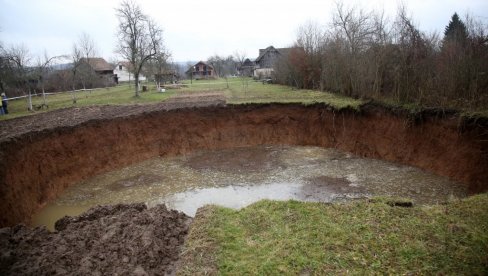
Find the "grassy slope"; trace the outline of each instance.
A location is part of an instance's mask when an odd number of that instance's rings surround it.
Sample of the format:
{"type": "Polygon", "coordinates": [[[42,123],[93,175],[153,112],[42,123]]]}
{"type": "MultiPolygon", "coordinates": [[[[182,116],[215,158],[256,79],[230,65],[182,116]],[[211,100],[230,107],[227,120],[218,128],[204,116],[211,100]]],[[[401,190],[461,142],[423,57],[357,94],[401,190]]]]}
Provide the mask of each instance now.
{"type": "Polygon", "coordinates": [[[239,211],[215,206],[208,206],[197,214],[186,244],[180,274],[189,275],[212,273],[235,275],[254,275],[273,274],[296,275],[302,273],[319,274],[412,274],[487,275],[488,268],[488,193],[442,205],[407,208],[390,206],[383,201],[371,202],[362,201],[340,204],[305,203],[293,201],[282,202],[272,201],[261,201],[239,211]]]}
{"type": "MultiPolygon", "coordinates": [[[[47,98],[49,109],[44,109],[32,112],[27,112],[27,99],[9,100],[9,115],[5,116],[0,116],[0,120],[24,116],[61,108],[76,106],[103,105],[109,104],[116,105],[143,103],[153,103],[163,101],[173,96],[184,93],[199,93],[218,92],[225,95],[229,103],[239,104],[244,103],[294,102],[307,104],[319,102],[325,102],[339,109],[349,106],[355,108],[359,108],[361,101],[356,100],[328,93],[308,90],[293,90],[289,87],[278,85],[264,85],[246,78],[246,86],[241,78],[229,78],[227,83],[224,79],[194,81],[191,85],[189,81],[184,82],[189,86],[176,90],[168,90],[164,93],[159,93],[155,91],[154,85],[149,85],[150,91],[141,94],[140,98],[135,98],[133,88],[125,85],[104,89],[99,89],[91,91],[80,91],[76,92],[78,100],[76,105],[72,104],[72,92],[53,95],[48,95],[47,98]]],[[[35,95],[32,99],[34,107],[43,103],[42,97],[35,95]]]]}
{"type": "MultiPolygon", "coordinates": [[[[138,98],[134,97],[134,88],[127,85],[123,85],[115,87],[98,89],[91,91],[76,91],[77,101],[76,105],[73,105],[72,100],[72,92],[53,95],[48,95],[47,100],[50,109],[43,109],[39,111],[31,112],[27,112],[27,99],[10,100],[8,105],[9,115],[5,116],[0,116],[0,119],[8,119],[21,116],[29,115],[61,108],[75,106],[103,105],[109,104],[114,105],[157,102],[163,101],[174,95],[175,91],[170,91],[166,93],[158,93],[154,89],[147,92],[141,93],[141,97],[138,98]]],[[[32,97],[33,106],[43,104],[43,98],[39,96],[37,97],[32,97]]]]}

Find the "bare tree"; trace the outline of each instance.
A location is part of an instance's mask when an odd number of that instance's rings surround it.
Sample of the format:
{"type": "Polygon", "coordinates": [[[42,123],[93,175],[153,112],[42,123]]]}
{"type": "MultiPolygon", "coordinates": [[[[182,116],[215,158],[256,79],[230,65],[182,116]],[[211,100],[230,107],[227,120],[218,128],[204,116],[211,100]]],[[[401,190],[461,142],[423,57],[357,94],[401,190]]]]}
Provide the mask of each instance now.
{"type": "Polygon", "coordinates": [[[49,70],[51,66],[54,61],[60,59],[65,58],[65,56],[54,56],[50,57],[45,50],[42,60],[39,56],[37,60],[36,73],[41,90],[43,99],[43,107],[48,107],[46,99],[45,90],[45,81],[48,76],[49,70]]]}
{"type": "Polygon", "coordinates": [[[93,82],[96,77],[96,75],[93,69],[93,66],[91,58],[95,57],[97,53],[97,49],[94,41],[87,33],[83,32],[78,38],[77,47],[79,49],[81,57],[79,69],[79,76],[81,80],[84,90],[86,90],[87,82],[93,83],[93,82]]]}
{"type": "Polygon", "coordinates": [[[7,57],[9,61],[13,74],[16,78],[18,84],[25,94],[25,90],[29,91],[28,92],[27,96],[27,108],[30,112],[32,109],[32,88],[29,82],[29,65],[31,58],[28,48],[22,44],[23,45],[11,46],[7,51],[7,57]]]}
{"type": "Polygon", "coordinates": [[[242,67],[246,59],[246,52],[238,50],[234,52],[233,57],[234,60],[236,64],[236,66],[239,72],[241,71],[241,67],[242,67]]]}
{"type": "Polygon", "coordinates": [[[236,66],[237,71],[239,75],[243,89],[247,94],[250,74],[251,75],[253,72],[253,66],[248,64],[247,66],[244,65],[246,61],[246,56],[247,54],[243,51],[239,51],[239,50],[234,52],[233,58],[236,66]]]}
{"type": "Polygon", "coordinates": [[[163,51],[161,51],[152,58],[150,64],[149,72],[154,74],[157,87],[158,92],[159,91],[161,86],[161,82],[164,81],[163,75],[169,71],[169,66],[168,61],[170,57],[171,56],[163,51]]]}
{"type": "Polygon", "coordinates": [[[162,51],[162,30],[150,17],[143,13],[140,7],[133,1],[126,0],[122,2],[120,7],[116,9],[116,15],[119,21],[118,31],[117,29],[118,45],[116,51],[122,56],[130,62],[133,67],[135,80],[135,96],[139,98],[139,75],[144,64],[150,59],[162,51]]]}
{"type": "Polygon", "coordinates": [[[78,45],[74,44],[73,45],[71,56],[72,66],[71,70],[72,76],[72,100],[73,104],[76,104],[77,102],[76,88],[77,74],[79,72],[82,61],[83,56],[82,51],[78,45]]]}
{"type": "Polygon", "coordinates": [[[10,63],[9,59],[8,54],[1,41],[0,42],[0,92],[4,93],[7,85],[8,80],[12,78],[12,73],[10,69],[10,63]]]}
{"type": "Polygon", "coordinates": [[[334,13],[330,28],[321,32],[320,28],[309,24],[302,26],[299,30],[295,44],[295,48],[291,50],[288,59],[282,59],[277,62],[274,69],[276,80],[281,83],[303,88],[316,88],[317,80],[320,80],[320,88],[354,97],[372,98],[410,104],[449,107],[486,108],[488,101],[488,44],[488,26],[482,22],[476,22],[469,16],[463,21],[455,13],[445,30],[443,39],[437,32],[427,34],[419,30],[404,5],[400,5],[396,17],[391,21],[381,12],[363,10],[359,7],[346,8],[340,1],[334,13]]]}
{"type": "Polygon", "coordinates": [[[225,59],[222,57],[218,55],[215,55],[208,58],[207,59],[207,63],[211,65],[214,68],[215,72],[219,78],[224,76],[225,72],[224,71],[224,67],[225,59]]]}
{"type": "Polygon", "coordinates": [[[361,64],[360,54],[365,52],[372,39],[374,32],[373,14],[357,8],[345,8],[342,2],[336,3],[336,12],[333,17],[333,26],[335,29],[335,37],[342,42],[344,60],[342,62],[346,64],[346,74],[342,81],[344,82],[343,87],[344,93],[349,96],[356,96],[360,91],[359,77],[361,64]]]}

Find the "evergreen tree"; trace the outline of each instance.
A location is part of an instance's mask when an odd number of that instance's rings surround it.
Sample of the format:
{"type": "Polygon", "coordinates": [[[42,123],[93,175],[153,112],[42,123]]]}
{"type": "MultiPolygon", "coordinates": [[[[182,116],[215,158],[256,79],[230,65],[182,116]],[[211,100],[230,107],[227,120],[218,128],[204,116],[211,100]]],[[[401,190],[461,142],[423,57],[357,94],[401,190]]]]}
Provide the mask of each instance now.
{"type": "Polygon", "coordinates": [[[463,44],[467,40],[468,36],[467,29],[464,23],[459,17],[457,13],[454,13],[449,23],[446,27],[444,33],[444,42],[448,41],[451,42],[457,42],[463,44]]]}

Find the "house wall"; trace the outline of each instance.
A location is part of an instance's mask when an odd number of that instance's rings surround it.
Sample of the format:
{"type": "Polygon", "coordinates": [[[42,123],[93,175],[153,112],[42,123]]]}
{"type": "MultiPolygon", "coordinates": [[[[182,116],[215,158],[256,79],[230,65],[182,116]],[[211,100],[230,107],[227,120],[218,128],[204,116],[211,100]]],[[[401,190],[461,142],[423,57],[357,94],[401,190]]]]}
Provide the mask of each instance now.
{"type": "Polygon", "coordinates": [[[257,62],[259,67],[262,68],[273,68],[275,61],[278,59],[279,55],[278,51],[274,50],[270,51],[269,51],[257,62]]]}
{"type": "Polygon", "coordinates": [[[193,73],[193,78],[199,79],[200,78],[207,78],[211,77],[211,78],[215,77],[215,73],[213,69],[210,66],[202,64],[196,64],[193,73]]]}
{"type": "MultiPolygon", "coordinates": [[[[114,70],[114,74],[116,74],[118,78],[118,81],[121,82],[133,81],[134,79],[134,75],[128,71],[127,67],[126,67],[122,65],[117,65],[114,70]],[[118,67],[121,66],[122,66],[122,68],[118,67]]],[[[141,81],[145,81],[146,79],[147,78],[142,75],[139,75],[139,80],[141,81]]]]}
{"type": "Polygon", "coordinates": [[[274,71],[273,68],[259,68],[254,70],[254,77],[260,79],[271,78],[274,71]]]}

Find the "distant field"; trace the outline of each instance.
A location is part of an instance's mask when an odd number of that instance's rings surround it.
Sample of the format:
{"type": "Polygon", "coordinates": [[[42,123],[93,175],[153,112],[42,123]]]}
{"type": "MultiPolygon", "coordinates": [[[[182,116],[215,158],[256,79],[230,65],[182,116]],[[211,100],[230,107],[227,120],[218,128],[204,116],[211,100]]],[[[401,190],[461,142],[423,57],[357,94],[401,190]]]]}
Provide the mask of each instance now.
{"type": "MultiPolygon", "coordinates": [[[[318,102],[323,103],[327,103],[340,109],[349,106],[354,108],[358,108],[362,101],[336,95],[331,93],[307,90],[296,90],[286,86],[271,84],[265,84],[250,79],[230,78],[226,80],[224,79],[212,80],[184,81],[185,87],[178,89],[169,89],[162,93],[157,92],[154,84],[148,84],[149,91],[141,93],[139,98],[134,97],[134,88],[126,84],[109,88],[103,88],[90,91],[76,91],[77,103],[73,104],[72,97],[74,92],[66,92],[47,96],[47,102],[49,109],[41,109],[37,111],[27,111],[27,98],[12,100],[9,101],[9,115],[4,116],[0,116],[0,120],[44,112],[50,110],[75,106],[104,105],[119,105],[143,103],[152,103],[161,102],[178,95],[182,93],[210,93],[219,92],[224,94],[228,103],[238,104],[247,103],[260,103],[281,102],[285,103],[296,102],[308,104],[318,102]]],[[[32,97],[33,106],[40,106],[43,102],[41,94],[32,97]]]]}

